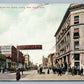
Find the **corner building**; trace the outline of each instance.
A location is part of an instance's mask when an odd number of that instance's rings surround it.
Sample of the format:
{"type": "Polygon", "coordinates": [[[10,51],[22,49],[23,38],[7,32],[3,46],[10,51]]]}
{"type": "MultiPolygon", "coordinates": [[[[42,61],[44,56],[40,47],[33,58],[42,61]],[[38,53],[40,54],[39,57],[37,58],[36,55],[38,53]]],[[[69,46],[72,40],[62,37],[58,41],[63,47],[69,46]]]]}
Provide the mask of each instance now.
{"type": "Polygon", "coordinates": [[[68,64],[71,68],[74,67],[81,69],[82,67],[84,70],[84,4],[71,4],[67,10],[59,27],[56,33],[55,32],[56,42],[56,55],[57,59],[60,64],[60,65],[65,62],[67,63],[67,66],[68,64]]]}

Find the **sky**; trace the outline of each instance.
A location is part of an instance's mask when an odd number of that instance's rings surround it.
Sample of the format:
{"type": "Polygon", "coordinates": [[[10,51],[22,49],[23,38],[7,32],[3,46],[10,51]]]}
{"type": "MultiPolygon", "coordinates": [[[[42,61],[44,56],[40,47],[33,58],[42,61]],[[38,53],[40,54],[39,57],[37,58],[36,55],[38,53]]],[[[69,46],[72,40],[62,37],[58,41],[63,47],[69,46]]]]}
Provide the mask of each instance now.
{"type": "Polygon", "coordinates": [[[56,52],[56,48],[55,43],[56,45],[56,40],[54,36],[63,18],[66,11],[70,4],[0,4],[0,45],[15,45],[13,46],[22,45],[42,45],[42,50],[21,50],[25,56],[25,54],[30,54],[30,61],[34,63],[34,64],[38,64],[42,63],[42,57],[48,57],[49,54],[54,53],[56,52]],[[27,8],[27,7],[31,7],[32,8],[27,8]],[[39,7],[39,8],[35,8],[35,7],[39,7]],[[40,8],[41,6],[43,8],[40,8]]]}

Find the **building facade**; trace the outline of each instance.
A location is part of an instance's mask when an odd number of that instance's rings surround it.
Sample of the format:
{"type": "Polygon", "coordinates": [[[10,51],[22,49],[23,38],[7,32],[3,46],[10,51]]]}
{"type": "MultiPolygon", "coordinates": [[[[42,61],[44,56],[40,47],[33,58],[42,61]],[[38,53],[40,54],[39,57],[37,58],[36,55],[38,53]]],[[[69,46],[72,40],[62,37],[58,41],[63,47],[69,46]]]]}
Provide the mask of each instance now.
{"type": "Polygon", "coordinates": [[[55,54],[50,54],[48,57],[48,62],[47,66],[51,68],[53,67],[53,55],[55,54]]]}
{"type": "Polygon", "coordinates": [[[23,66],[24,60],[23,53],[19,51],[17,52],[17,49],[18,48],[14,48],[16,47],[9,45],[5,45],[7,46],[0,46],[1,55],[2,54],[6,56],[6,68],[9,70],[15,70],[15,69],[17,65],[17,61],[19,65],[17,66],[21,68],[22,64],[23,66]],[[17,53],[18,53],[18,57],[17,54],[17,53]]]}
{"type": "Polygon", "coordinates": [[[6,57],[6,67],[7,71],[10,71],[11,67],[11,57],[6,57]]]}
{"type": "Polygon", "coordinates": [[[25,56],[25,68],[28,69],[29,69],[30,65],[30,59],[29,55],[25,55],[24,58],[25,56]]]}
{"type": "Polygon", "coordinates": [[[83,20],[84,16],[84,4],[71,4],[67,10],[61,23],[55,35],[56,39],[56,53],[57,59],[60,65],[66,62],[67,64],[67,66],[79,68],[81,69],[82,67],[84,70],[84,18],[83,20]]]}
{"type": "Polygon", "coordinates": [[[6,56],[1,54],[0,55],[0,72],[1,72],[5,71],[6,67],[6,56]]]}
{"type": "Polygon", "coordinates": [[[42,63],[43,67],[47,67],[48,62],[48,58],[45,58],[44,55],[42,61],[43,65],[42,63]]]}
{"type": "Polygon", "coordinates": [[[54,53],[53,56],[53,67],[56,67],[56,53],[54,53]]]}

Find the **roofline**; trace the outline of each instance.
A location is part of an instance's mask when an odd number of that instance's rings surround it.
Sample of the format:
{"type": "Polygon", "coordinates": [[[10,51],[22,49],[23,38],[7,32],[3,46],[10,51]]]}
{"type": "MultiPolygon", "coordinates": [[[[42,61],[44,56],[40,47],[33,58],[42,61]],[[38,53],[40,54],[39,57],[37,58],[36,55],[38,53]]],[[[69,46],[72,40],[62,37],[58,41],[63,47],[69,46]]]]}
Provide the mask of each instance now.
{"type": "Polygon", "coordinates": [[[64,22],[67,18],[70,12],[69,10],[70,6],[69,7],[66,12],[62,20],[60,25],[57,30],[54,36],[56,37],[56,36],[61,28],[61,27],[64,23],[64,22]]]}
{"type": "Polygon", "coordinates": [[[70,5],[65,14],[59,27],[58,28],[58,29],[55,34],[54,36],[56,37],[56,36],[63,25],[65,21],[70,13],[71,10],[78,8],[84,9],[84,4],[79,4],[74,6],[70,7],[72,6],[70,5]],[[82,6],[83,6],[83,7],[82,8],[82,6]]]}

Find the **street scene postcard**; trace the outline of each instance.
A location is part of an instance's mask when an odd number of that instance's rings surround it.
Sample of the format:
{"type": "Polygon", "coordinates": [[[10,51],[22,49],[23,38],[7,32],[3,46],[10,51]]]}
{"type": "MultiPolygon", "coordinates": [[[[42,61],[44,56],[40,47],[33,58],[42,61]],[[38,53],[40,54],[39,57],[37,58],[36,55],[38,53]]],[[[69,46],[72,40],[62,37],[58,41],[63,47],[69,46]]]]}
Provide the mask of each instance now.
{"type": "Polygon", "coordinates": [[[41,4],[0,4],[0,81],[57,81],[66,80],[64,81],[71,80],[83,80],[84,82],[84,4],[58,4],[52,4],[45,3],[41,4]]]}

